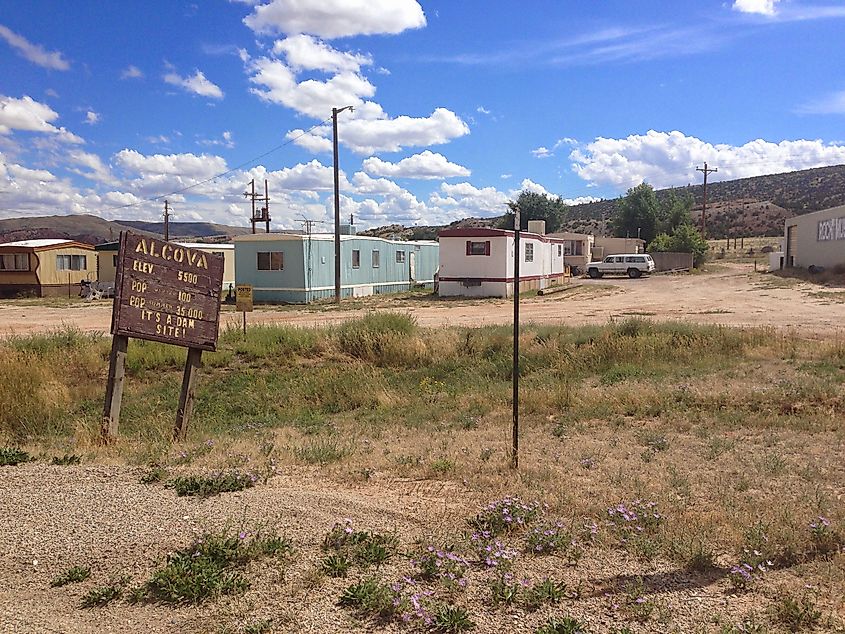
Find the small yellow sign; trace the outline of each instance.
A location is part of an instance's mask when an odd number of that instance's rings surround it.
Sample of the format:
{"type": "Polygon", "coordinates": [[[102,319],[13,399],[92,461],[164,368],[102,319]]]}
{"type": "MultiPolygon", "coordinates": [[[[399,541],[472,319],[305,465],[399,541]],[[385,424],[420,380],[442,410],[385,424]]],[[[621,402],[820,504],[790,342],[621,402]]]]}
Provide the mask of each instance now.
{"type": "Polygon", "coordinates": [[[252,285],[246,284],[240,284],[236,286],[236,310],[240,312],[253,312],[253,289],[252,285]]]}

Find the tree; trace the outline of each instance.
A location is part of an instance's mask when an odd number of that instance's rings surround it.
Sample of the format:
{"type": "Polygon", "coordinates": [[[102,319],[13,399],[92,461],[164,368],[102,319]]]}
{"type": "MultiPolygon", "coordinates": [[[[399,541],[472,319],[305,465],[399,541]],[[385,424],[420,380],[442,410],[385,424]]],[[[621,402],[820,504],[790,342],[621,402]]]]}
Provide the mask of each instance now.
{"type": "Polygon", "coordinates": [[[648,252],[672,252],[693,253],[693,266],[698,267],[704,262],[709,246],[698,229],[690,223],[682,223],[674,229],[671,234],[663,233],[657,235],[648,246],[648,252]]]}
{"type": "Polygon", "coordinates": [[[551,233],[559,231],[568,217],[568,207],[560,197],[554,197],[544,194],[523,190],[518,196],[516,201],[509,201],[507,204],[510,211],[506,213],[498,224],[500,228],[513,229],[514,210],[519,207],[521,215],[521,229],[527,229],[528,220],[546,220],[546,232],[551,233]]]}
{"type": "Polygon", "coordinates": [[[680,196],[672,188],[660,203],[658,214],[658,225],[657,229],[658,233],[672,234],[678,226],[685,224],[692,224],[691,210],[694,204],[694,200],[691,194],[687,192],[680,196]]]}
{"type": "Polygon", "coordinates": [[[647,243],[651,242],[658,233],[658,215],[659,209],[657,199],[653,187],[645,182],[628,190],[611,222],[614,235],[618,237],[640,237],[647,243]]]}

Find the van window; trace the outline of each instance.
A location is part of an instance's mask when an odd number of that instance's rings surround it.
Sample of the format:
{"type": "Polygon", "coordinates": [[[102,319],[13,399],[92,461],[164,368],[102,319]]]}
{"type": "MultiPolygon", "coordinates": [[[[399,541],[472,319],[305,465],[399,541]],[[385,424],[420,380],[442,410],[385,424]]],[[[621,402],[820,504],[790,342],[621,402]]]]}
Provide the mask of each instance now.
{"type": "Polygon", "coordinates": [[[620,263],[624,262],[625,258],[622,256],[618,256],[616,257],[615,258],[615,262],[620,263]]]}
{"type": "Polygon", "coordinates": [[[614,260],[613,256],[609,256],[605,258],[604,262],[607,263],[612,263],[614,260]]]}

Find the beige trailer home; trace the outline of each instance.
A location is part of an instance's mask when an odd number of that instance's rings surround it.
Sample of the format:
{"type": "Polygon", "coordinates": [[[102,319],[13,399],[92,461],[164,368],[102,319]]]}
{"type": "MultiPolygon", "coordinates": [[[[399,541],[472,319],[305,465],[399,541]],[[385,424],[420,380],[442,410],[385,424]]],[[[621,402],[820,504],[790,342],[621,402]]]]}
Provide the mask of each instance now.
{"type": "Polygon", "coordinates": [[[69,240],[57,239],[33,239],[0,244],[0,297],[7,298],[32,296],[36,297],[63,296],[75,296],[78,292],[80,282],[84,280],[92,281],[96,279],[96,256],[93,246],[69,240]]]}

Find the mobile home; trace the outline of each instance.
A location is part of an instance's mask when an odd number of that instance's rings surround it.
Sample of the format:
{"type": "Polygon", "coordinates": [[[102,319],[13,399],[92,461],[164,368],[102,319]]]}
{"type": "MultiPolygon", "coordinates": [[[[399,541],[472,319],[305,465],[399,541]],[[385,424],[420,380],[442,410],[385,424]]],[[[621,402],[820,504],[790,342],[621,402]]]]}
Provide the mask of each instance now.
{"type": "Polygon", "coordinates": [[[55,296],[70,296],[77,293],[81,280],[96,280],[96,258],[94,247],[90,245],[65,239],[33,239],[0,244],[0,297],[6,298],[28,296],[42,297],[55,296]]]}
{"type": "MultiPolygon", "coordinates": [[[[334,234],[291,234],[271,233],[267,234],[251,234],[235,237],[235,271],[238,284],[252,284],[254,301],[270,303],[306,303],[334,297],[334,234]]],[[[341,294],[343,298],[404,291],[419,285],[432,286],[438,264],[439,244],[433,241],[401,241],[353,235],[341,235],[341,294]]]]}

